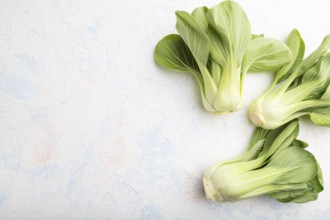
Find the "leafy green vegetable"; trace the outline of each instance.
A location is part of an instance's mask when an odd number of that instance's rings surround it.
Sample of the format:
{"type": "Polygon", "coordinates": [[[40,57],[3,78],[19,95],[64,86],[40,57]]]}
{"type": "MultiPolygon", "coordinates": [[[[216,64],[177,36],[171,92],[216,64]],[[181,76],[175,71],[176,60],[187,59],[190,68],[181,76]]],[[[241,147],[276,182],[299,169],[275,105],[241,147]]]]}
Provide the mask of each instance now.
{"type": "Polygon", "coordinates": [[[255,38],[251,43],[244,57],[243,62],[242,69],[246,71],[248,70],[251,72],[271,71],[275,71],[283,66],[283,63],[286,63],[288,60],[288,48],[285,44],[281,43],[274,39],[268,38],[255,38]]]}
{"type": "Polygon", "coordinates": [[[217,114],[221,114],[235,111],[239,109],[242,103],[242,96],[244,76],[248,72],[256,72],[268,70],[276,70],[286,64],[291,62],[292,56],[290,49],[283,43],[277,40],[269,38],[263,38],[263,35],[252,35],[249,21],[244,11],[238,4],[233,1],[225,1],[209,9],[205,7],[196,8],[191,14],[183,11],[176,11],[177,22],[176,27],[179,35],[172,34],[165,37],[157,44],[155,51],[155,60],[161,66],[168,69],[179,72],[189,72],[193,74],[198,82],[204,107],[209,111],[217,114]]]}
{"type": "Polygon", "coordinates": [[[233,160],[216,164],[205,170],[203,181],[206,195],[209,200],[221,202],[228,201],[235,201],[255,196],[266,195],[272,197],[281,202],[289,202],[302,203],[316,200],[319,192],[323,191],[323,186],[322,173],[316,160],[312,154],[305,150],[306,143],[296,139],[299,131],[298,121],[294,120],[274,130],[267,130],[260,128],[256,129],[248,149],[244,154],[233,160]]]}
{"type": "Polygon", "coordinates": [[[288,47],[289,47],[294,58],[291,62],[282,67],[277,73],[269,89],[262,95],[252,102],[249,109],[250,119],[256,125],[268,129],[274,129],[296,118],[306,115],[310,115],[311,120],[317,125],[330,126],[330,53],[328,53],[330,46],[330,35],[326,36],[320,46],[312,53],[307,58],[303,59],[305,47],[302,38],[297,30],[293,30],[289,36],[287,42],[288,47]]]}

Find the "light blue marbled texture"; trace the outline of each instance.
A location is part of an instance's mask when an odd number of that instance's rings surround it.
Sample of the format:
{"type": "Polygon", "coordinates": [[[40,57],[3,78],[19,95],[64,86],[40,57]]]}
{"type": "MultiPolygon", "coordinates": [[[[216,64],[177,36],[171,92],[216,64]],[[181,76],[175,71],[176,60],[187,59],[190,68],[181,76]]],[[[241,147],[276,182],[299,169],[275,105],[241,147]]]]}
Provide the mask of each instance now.
{"type": "Polygon", "coordinates": [[[41,178],[46,179],[50,177],[55,176],[61,173],[57,165],[55,164],[47,164],[42,166],[41,166],[35,169],[31,172],[30,176],[35,179],[41,178]]]}
{"type": "Polygon", "coordinates": [[[7,147],[3,145],[1,146],[0,147],[0,165],[3,165],[4,168],[11,171],[19,171],[21,168],[22,159],[21,155],[16,155],[13,153],[8,152],[5,147],[7,147]]]}
{"type": "Polygon", "coordinates": [[[8,199],[8,195],[7,197],[4,193],[0,193],[0,207],[3,203],[7,202],[9,198],[8,199]]]}
{"type": "Polygon", "coordinates": [[[157,219],[158,220],[162,220],[163,218],[160,212],[160,208],[155,204],[153,203],[151,203],[142,208],[141,213],[141,219],[144,220],[153,220],[157,219]]]}
{"type": "Polygon", "coordinates": [[[36,84],[28,79],[16,76],[11,73],[5,72],[4,71],[0,69],[0,91],[6,94],[14,97],[20,99],[26,99],[31,98],[35,96],[39,93],[40,89],[40,87],[36,84]]]}
{"type": "Polygon", "coordinates": [[[90,25],[88,25],[86,29],[90,34],[97,35],[99,31],[100,27],[100,19],[99,17],[95,17],[94,16],[93,21],[90,25]]]}
{"type": "Polygon", "coordinates": [[[38,65],[37,61],[34,57],[27,54],[21,53],[19,54],[15,54],[14,56],[20,60],[27,68],[35,72],[39,71],[38,70],[38,65]]]}
{"type": "Polygon", "coordinates": [[[82,158],[77,158],[77,159],[74,163],[73,167],[74,167],[69,176],[67,183],[66,196],[69,196],[76,192],[77,188],[76,188],[78,183],[79,185],[79,180],[81,179],[81,175],[83,175],[85,170],[87,167],[92,165],[95,161],[95,152],[93,149],[105,138],[109,136],[114,135],[113,134],[115,130],[115,126],[111,117],[110,117],[106,119],[105,120],[97,131],[95,135],[85,147],[84,149],[85,153],[84,153],[82,158]]]}
{"type": "Polygon", "coordinates": [[[180,183],[180,179],[178,173],[174,164],[171,160],[175,160],[173,145],[169,140],[162,136],[161,129],[160,127],[156,127],[149,131],[148,130],[148,135],[139,144],[142,150],[142,152],[140,156],[140,160],[150,167],[149,173],[150,183],[153,181],[157,181],[159,177],[163,177],[164,172],[169,175],[174,183],[180,183]]]}
{"type": "MultiPolygon", "coordinates": [[[[154,63],[153,54],[156,43],[167,34],[175,33],[175,10],[191,10],[201,5],[201,1],[135,1],[129,0],[111,1],[103,0],[82,2],[77,0],[25,1],[18,2],[8,0],[0,2],[0,113],[2,121],[0,139],[0,220],[23,219],[169,219],[191,220],[204,219],[238,220],[245,219],[304,219],[330,219],[329,186],[325,187],[318,201],[299,205],[281,204],[269,198],[261,197],[235,203],[218,204],[206,201],[201,182],[203,168],[211,161],[239,153],[248,142],[250,127],[243,109],[241,114],[234,113],[216,118],[204,112],[200,103],[200,94],[195,81],[187,80],[176,73],[165,72],[154,63]],[[196,89],[194,97],[192,89],[196,89]]],[[[329,0],[320,0],[315,3],[308,1],[287,1],[284,16],[279,19],[278,12],[283,10],[283,1],[250,1],[236,0],[243,4],[256,29],[282,39],[293,26],[300,28],[304,38],[309,45],[316,44],[329,28],[329,23],[325,17],[329,4],[329,0]],[[294,16],[290,16],[290,8],[297,8],[294,16]]],[[[328,143],[329,131],[323,128],[324,133],[314,130],[305,133],[302,137],[315,136],[315,150],[324,170],[325,184],[329,183],[328,143]]],[[[254,97],[270,83],[258,75],[257,80],[245,85],[246,98],[254,97]]],[[[220,1],[204,1],[205,5],[211,6],[220,1]]]]}
{"type": "Polygon", "coordinates": [[[318,220],[329,220],[330,218],[330,204],[329,204],[326,210],[321,210],[314,212],[312,216],[314,216],[312,217],[318,220]]]}
{"type": "Polygon", "coordinates": [[[96,34],[97,32],[97,27],[93,26],[88,26],[87,29],[91,34],[96,34]]]}
{"type": "Polygon", "coordinates": [[[87,148],[82,158],[80,158],[76,161],[74,163],[74,168],[69,177],[67,181],[66,196],[69,196],[74,193],[77,193],[77,185],[81,179],[81,175],[82,175],[86,167],[87,167],[93,162],[94,158],[94,156],[92,148],[92,144],[90,144],[87,148]]]}

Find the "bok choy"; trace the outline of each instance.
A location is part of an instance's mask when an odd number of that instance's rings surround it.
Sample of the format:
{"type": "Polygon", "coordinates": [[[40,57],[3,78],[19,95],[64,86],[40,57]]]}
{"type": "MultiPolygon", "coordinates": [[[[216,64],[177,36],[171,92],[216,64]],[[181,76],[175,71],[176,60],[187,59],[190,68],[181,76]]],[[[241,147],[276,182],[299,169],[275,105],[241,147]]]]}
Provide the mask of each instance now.
{"type": "Polygon", "coordinates": [[[286,43],[291,50],[294,58],[291,62],[283,66],[277,73],[269,89],[262,95],[253,101],[249,108],[249,113],[251,121],[257,126],[267,129],[274,129],[294,119],[305,115],[309,115],[314,124],[325,126],[330,126],[330,53],[328,53],[330,46],[330,35],[326,36],[320,46],[312,53],[303,60],[305,47],[304,42],[297,30],[293,30],[290,34],[286,43]]]}
{"type": "Polygon", "coordinates": [[[280,202],[287,202],[302,203],[316,200],[319,192],[323,191],[323,186],[322,173],[317,161],[311,153],[305,150],[308,145],[304,142],[296,139],[299,131],[298,121],[295,120],[274,130],[267,130],[260,128],[256,129],[248,149],[245,153],[233,160],[227,161],[213,165],[205,171],[203,180],[206,197],[210,200],[219,202],[230,201],[235,201],[261,195],[266,195],[272,197],[280,202]]]}
{"type": "Polygon", "coordinates": [[[176,16],[177,20],[176,27],[178,34],[170,34],[159,41],[156,47],[154,57],[157,63],[161,66],[170,70],[181,72],[189,72],[194,75],[198,83],[200,89],[203,105],[207,111],[217,114],[221,114],[236,111],[241,107],[244,76],[248,72],[274,71],[291,62],[292,56],[290,49],[282,42],[278,40],[270,38],[265,38],[261,35],[253,35],[251,32],[251,27],[247,16],[241,7],[235,1],[225,1],[209,9],[206,7],[200,7],[196,9],[190,14],[183,11],[177,11],[176,16]]]}

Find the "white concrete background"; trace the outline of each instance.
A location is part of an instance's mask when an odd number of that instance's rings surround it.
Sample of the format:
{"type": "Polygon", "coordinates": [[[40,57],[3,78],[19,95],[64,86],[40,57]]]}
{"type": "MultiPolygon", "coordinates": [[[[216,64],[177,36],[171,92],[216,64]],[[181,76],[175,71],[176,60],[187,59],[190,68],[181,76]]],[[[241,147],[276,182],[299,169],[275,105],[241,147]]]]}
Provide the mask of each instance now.
{"type": "MultiPolygon", "coordinates": [[[[310,143],[310,150],[317,157],[324,172],[325,188],[317,201],[305,204],[282,204],[265,197],[246,200],[241,202],[220,204],[208,202],[204,197],[201,181],[203,169],[213,163],[230,158],[244,151],[253,129],[246,116],[247,104],[268,86],[271,80],[271,74],[247,75],[245,83],[245,107],[239,112],[221,117],[216,117],[203,110],[196,82],[191,75],[169,72],[157,66],[153,59],[153,51],[157,41],[167,34],[175,33],[175,10],[189,11],[204,4],[210,7],[219,1],[133,0],[88,0],[84,1],[44,0],[0,0],[0,216],[2,220],[22,219],[231,219],[330,219],[330,129],[313,126],[307,119],[302,120],[300,138],[310,143]]],[[[294,28],[298,28],[306,42],[308,52],[312,51],[330,31],[330,0],[292,0],[251,0],[247,1],[239,0],[249,17],[254,32],[282,39],[294,28]]]]}

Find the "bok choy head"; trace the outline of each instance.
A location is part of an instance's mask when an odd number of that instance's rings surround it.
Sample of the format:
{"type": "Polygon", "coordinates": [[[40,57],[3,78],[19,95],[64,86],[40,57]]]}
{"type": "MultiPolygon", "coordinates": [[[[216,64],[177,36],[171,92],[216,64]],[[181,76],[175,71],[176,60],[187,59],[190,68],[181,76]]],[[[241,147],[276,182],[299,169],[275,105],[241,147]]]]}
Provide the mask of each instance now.
{"type": "Polygon", "coordinates": [[[304,43],[297,30],[293,30],[289,36],[286,43],[291,50],[294,57],[291,62],[282,67],[277,73],[270,88],[262,95],[252,102],[249,108],[250,119],[256,126],[260,126],[266,129],[273,129],[280,126],[293,119],[305,115],[309,115],[312,121],[317,125],[330,126],[330,53],[328,53],[330,46],[330,35],[326,36],[320,46],[312,53],[303,60],[304,52],[304,43]]]}
{"type": "Polygon", "coordinates": [[[323,191],[323,186],[322,173],[316,160],[312,154],[304,149],[308,145],[304,142],[296,139],[299,131],[298,122],[299,121],[295,120],[274,130],[265,130],[261,128],[256,129],[249,147],[247,151],[236,159],[216,164],[205,170],[203,180],[206,197],[210,200],[219,202],[230,201],[236,201],[256,196],[265,195],[272,197],[281,202],[289,202],[302,203],[316,200],[319,192],[323,191]]]}
{"type": "Polygon", "coordinates": [[[206,110],[217,114],[221,114],[236,111],[239,109],[242,103],[242,96],[244,76],[248,72],[258,72],[268,70],[274,71],[291,61],[292,55],[286,44],[271,38],[266,38],[252,34],[250,23],[243,9],[235,1],[225,1],[211,8],[203,7],[195,9],[191,14],[183,11],[177,11],[176,14],[177,21],[176,28],[179,34],[170,34],[159,41],[156,47],[154,56],[157,63],[161,66],[174,71],[181,72],[191,72],[197,80],[200,90],[202,98],[202,102],[206,110]]]}

